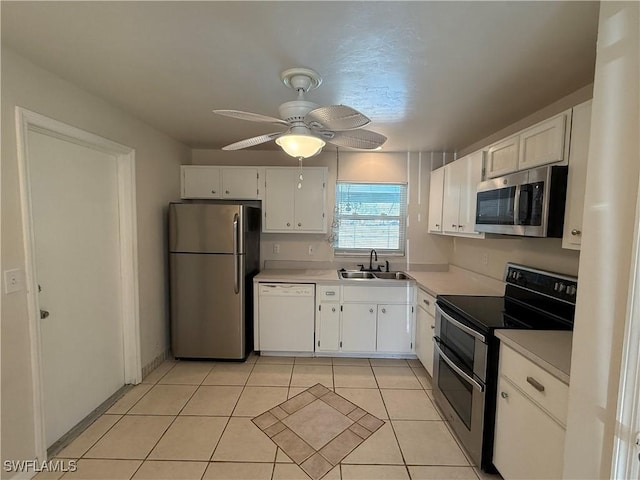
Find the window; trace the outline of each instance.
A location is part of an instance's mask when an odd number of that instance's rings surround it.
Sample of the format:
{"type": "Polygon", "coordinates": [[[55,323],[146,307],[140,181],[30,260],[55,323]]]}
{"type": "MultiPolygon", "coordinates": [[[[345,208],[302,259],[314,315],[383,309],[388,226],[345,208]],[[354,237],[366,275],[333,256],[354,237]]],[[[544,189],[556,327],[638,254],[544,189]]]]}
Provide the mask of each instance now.
{"type": "Polygon", "coordinates": [[[369,253],[370,249],[376,249],[377,253],[387,254],[404,255],[405,247],[406,218],[407,206],[407,184],[336,182],[336,205],[333,232],[335,253],[344,255],[369,253]]]}

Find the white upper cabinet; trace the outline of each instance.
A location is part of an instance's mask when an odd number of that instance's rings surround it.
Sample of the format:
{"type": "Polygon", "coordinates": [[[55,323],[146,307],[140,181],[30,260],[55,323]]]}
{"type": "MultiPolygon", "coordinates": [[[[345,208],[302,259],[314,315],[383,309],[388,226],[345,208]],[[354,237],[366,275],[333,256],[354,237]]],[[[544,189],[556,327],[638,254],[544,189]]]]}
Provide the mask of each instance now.
{"type": "MultiPolygon", "coordinates": [[[[443,233],[447,234],[477,236],[483,237],[484,235],[474,231],[476,207],[476,188],[482,177],[483,151],[478,151],[444,166],[444,180],[441,221],[443,233]]],[[[431,203],[430,205],[430,226],[431,224],[431,203]]]]}
{"type": "Polygon", "coordinates": [[[565,154],[565,143],[566,127],[567,121],[570,116],[571,111],[568,111],[554,117],[538,124],[520,133],[518,169],[523,170],[551,163],[561,162],[566,159],[565,154]]]}
{"type": "Polygon", "coordinates": [[[518,167],[519,141],[519,136],[515,135],[490,146],[487,151],[487,156],[485,174],[487,178],[493,178],[517,171],[518,167]]]}
{"type": "Polygon", "coordinates": [[[579,250],[581,246],[583,215],[587,166],[590,132],[592,100],[590,100],[573,108],[573,113],[571,127],[571,140],[570,144],[566,202],[562,248],[579,250]]]}
{"type": "Polygon", "coordinates": [[[517,171],[524,170],[551,163],[566,162],[568,149],[569,133],[567,126],[571,117],[571,109],[519,132],[488,147],[485,168],[485,178],[493,178],[517,171]]]}
{"type": "Polygon", "coordinates": [[[265,169],[265,190],[263,214],[264,213],[263,232],[326,233],[326,179],[327,169],[323,167],[306,167],[302,169],[303,180],[299,179],[301,172],[299,168],[275,167],[265,169]]]}
{"type": "Polygon", "coordinates": [[[209,166],[190,166],[181,166],[181,198],[190,199],[260,199],[259,184],[259,167],[231,167],[209,166]]]}
{"type": "Polygon", "coordinates": [[[220,179],[220,168],[209,166],[181,166],[181,198],[210,198],[208,199],[222,198],[220,179]]]}
{"type": "Polygon", "coordinates": [[[243,168],[221,168],[222,180],[222,197],[232,199],[255,199],[259,198],[259,189],[258,185],[259,179],[259,173],[258,168],[253,168],[249,167],[243,168]]]}
{"type": "Polygon", "coordinates": [[[431,172],[430,182],[429,201],[428,232],[434,233],[438,233],[442,232],[443,214],[443,199],[445,167],[441,167],[431,172]]]}

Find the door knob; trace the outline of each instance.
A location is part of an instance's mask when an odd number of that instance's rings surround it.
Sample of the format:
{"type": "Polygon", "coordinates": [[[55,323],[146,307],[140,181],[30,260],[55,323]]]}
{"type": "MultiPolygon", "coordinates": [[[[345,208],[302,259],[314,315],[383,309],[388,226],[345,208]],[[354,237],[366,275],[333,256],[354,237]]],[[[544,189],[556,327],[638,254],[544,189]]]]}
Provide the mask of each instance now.
{"type": "Polygon", "coordinates": [[[43,319],[47,318],[50,314],[48,311],[40,309],[40,318],[43,319]]]}

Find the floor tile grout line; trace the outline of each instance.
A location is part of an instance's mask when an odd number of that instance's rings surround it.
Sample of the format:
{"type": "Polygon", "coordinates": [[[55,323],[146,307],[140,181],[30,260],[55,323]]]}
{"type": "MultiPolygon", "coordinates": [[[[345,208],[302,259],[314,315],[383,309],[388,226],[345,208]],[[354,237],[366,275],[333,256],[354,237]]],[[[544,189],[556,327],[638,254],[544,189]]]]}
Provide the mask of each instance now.
{"type": "Polygon", "coordinates": [[[218,447],[224,435],[232,417],[235,410],[247,386],[249,379],[255,368],[257,364],[257,360],[253,362],[249,372],[242,387],[243,387],[241,392],[233,408],[217,441],[215,445],[209,458],[209,462],[213,462],[213,458],[218,447]]]}

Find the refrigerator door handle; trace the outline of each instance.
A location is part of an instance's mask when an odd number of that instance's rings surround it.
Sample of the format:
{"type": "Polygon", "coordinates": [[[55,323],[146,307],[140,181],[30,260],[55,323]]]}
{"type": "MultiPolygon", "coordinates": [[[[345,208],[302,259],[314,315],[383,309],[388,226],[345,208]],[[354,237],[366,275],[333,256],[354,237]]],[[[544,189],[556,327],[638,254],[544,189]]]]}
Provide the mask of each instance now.
{"type": "Polygon", "coordinates": [[[240,259],[238,254],[239,252],[238,244],[239,232],[238,233],[239,221],[238,223],[239,217],[237,213],[234,215],[233,226],[233,231],[234,265],[234,290],[235,294],[239,294],[239,284],[240,280],[239,263],[240,259]]]}

